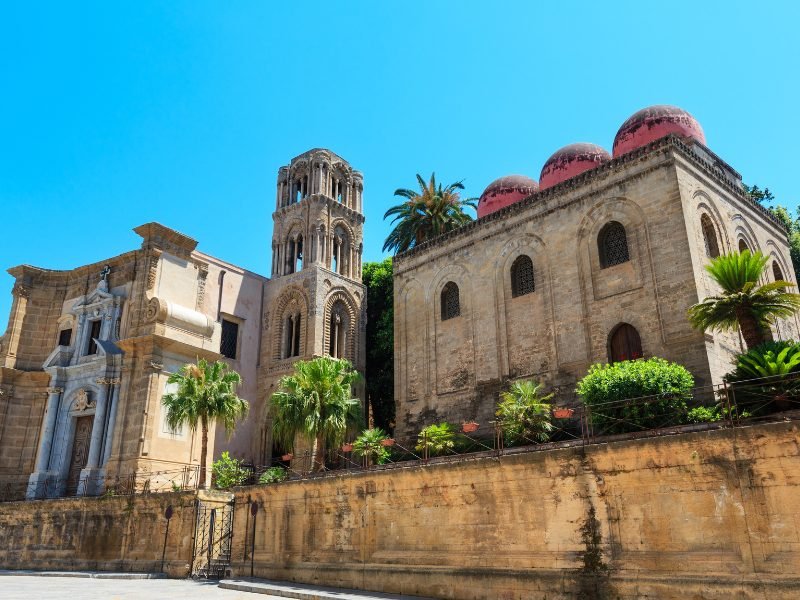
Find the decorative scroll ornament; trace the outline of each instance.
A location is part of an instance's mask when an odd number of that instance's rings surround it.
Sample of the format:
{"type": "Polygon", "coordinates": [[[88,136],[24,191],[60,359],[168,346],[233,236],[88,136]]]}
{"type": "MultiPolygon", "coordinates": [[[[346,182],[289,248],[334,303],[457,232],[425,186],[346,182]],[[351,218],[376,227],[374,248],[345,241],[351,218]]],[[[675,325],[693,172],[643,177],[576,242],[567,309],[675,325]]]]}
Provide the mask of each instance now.
{"type": "Polygon", "coordinates": [[[30,297],[30,291],[29,287],[23,284],[19,283],[15,283],[12,289],[12,295],[26,299],[30,297]]]}

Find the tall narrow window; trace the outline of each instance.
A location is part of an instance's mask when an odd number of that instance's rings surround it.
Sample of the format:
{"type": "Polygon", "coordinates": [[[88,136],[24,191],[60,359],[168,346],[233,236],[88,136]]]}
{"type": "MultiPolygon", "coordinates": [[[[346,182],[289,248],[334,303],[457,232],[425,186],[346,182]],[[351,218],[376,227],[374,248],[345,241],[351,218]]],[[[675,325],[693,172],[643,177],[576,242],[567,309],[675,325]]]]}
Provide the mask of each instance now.
{"type": "Polygon", "coordinates": [[[749,252],[750,249],[747,243],[744,239],[740,239],[738,244],[739,250],[739,252],[744,252],[742,251],[748,250],[749,252]]]}
{"type": "Polygon", "coordinates": [[[303,268],[303,236],[299,234],[295,242],[295,256],[294,267],[293,272],[300,272],[303,268]]]}
{"type": "Polygon", "coordinates": [[[63,346],[69,346],[71,343],[72,331],[71,327],[67,329],[64,329],[59,332],[58,345],[63,346]]]}
{"type": "Polygon", "coordinates": [[[641,340],[637,330],[631,325],[626,323],[622,323],[613,330],[609,338],[609,360],[611,363],[629,360],[634,360],[642,357],[642,351],[641,340]]]}
{"type": "Polygon", "coordinates": [[[604,226],[600,231],[598,235],[598,246],[601,268],[606,268],[630,261],[626,232],[624,226],[620,223],[616,221],[611,221],[604,226]]]}
{"type": "Polygon", "coordinates": [[[231,359],[236,359],[237,355],[237,350],[239,326],[238,323],[224,319],[222,321],[222,326],[220,348],[220,354],[225,357],[231,359]]]}
{"type": "Polygon", "coordinates": [[[441,320],[447,320],[456,317],[460,315],[460,309],[459,290],[457,285],[452,282],[448,282],[444,287],[441,293],[441,320]]]}
{"type": "Polygon", "coordinates": [[[301,328],[301,316],[299,313],[295,318],[293,327],[292,352],[291,356],[295,357],[300,356],[301,328]]]}
{"type": "Polygon", "coordinates": [[[775,281],[783,281],[784,279],[782,271],[777,261],[773,261],[772,266],[773,275],[775,281]]]}
{"type": "Polygon", "coordinates": [[[713,224],[709,216],[704,213],[701,217],[701,227],[704,239],[706,252],[707,256],[711,258],[715,258],[719,256],[719,247],[716,232],[713,224]]]}
{"type": "Polygon", "coordinates": [[[100,333],[102,322],[99,318],[98,320],[91,321],[89,336],[87,343],[86,355],[93,355],[97,353],[97,345],[96,340],[100,337],[100,333]]]}
{"type": "Polygon", "coordinates": [[[534,292],[535,288],[533,264],[531,258],[525,255],[521,255],[512,263],[511,270],[512,297],[516,297],[528,294],[534,292]]]}

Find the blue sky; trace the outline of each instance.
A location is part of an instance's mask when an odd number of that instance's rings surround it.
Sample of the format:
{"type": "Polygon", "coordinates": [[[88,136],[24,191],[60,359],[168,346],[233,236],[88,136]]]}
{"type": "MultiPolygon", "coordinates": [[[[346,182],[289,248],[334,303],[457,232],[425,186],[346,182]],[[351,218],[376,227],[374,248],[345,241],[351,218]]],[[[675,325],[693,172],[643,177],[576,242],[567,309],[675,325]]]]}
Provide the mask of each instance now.
{"type": "MultiPolygon", "coordinates": [[[[769,187],[781,203],[794,207],[798,200],[796,145],[800,131],[800,55],[796,43],[800,3],[704,2],[411,2],[140,2],[5,3],[0,12],[0,267],[26,263],[53,269],[71,268],[139,247],[131,228],[154,219],[198,239],[202,251],[267,275],[276,172],[292,157],[312,147],[330,147],[365,174],[366,260],[379,260],[388,225],[381,220],[396,188],[413,186],[415,174],[435,172],[443,182],[464,179],[468,195],[477,196],[494,178],[514,172],[537,177],[543,163],[554,150],[573,141],[591,141],[610,149],[616,129],[632,113],[649,104],[674,103],[690,111],[703,124],[709,146],[742,173],[746,181],[769,187]]],[[[0,273],[0,332],[10,309],[12,278],[0,273]]]]}

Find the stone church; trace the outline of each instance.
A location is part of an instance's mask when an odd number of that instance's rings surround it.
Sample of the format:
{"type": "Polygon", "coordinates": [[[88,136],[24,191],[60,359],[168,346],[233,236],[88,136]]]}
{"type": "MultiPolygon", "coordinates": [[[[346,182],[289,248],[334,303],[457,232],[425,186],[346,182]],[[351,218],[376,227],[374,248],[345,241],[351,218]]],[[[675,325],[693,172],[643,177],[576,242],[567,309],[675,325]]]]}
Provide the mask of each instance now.
{"type": "Polygon", "coordinates": [[[4,496],[33,498],[98,494],[123,480],[154,488],[196,482],[200,448],[199,432],[168,428],[161,400],[170,374],[199,357],[225,360],[244,380],[238,393],[250,403],[250,412],[229,440],[221,429],[210,441],[209,456],[217,456],[224,450],[255,465],[268,464],[273,455],[268,400],[280,377],[291,372],[295,361],[323,355],[348,358],[363,374],[365,363],[365,290],[360,278],[363,246],[363,176],[333,152],[316,148],[297,157],[278,171],[270,279],[199,252],[196,240],[155,222],[134,228],[143,241],[138,249],[65,272],[23,265],[8,270],[15,279],[12,308],[6,332],[0,339],[0,491],[4,496]]]}
{"type": "MultiPolygon", "coordinates": [[[[689,327],[686,308],[716,291],[703,266],[720,253],[744,249],[759,250],[769,257],[767,279],[795,281],[785,228],[768,211],[745,195],[740,174],[708,148],[702,128],[690,114],[674,106],[654,106],[635,113],[618,129],[611,154],[595,144],[575,143],[556,151],[542,167],[539,181],[520,175],[505,176],[488,185],[479,200],[477,221],[418,246],[394,258],[394,281],[396,438],[412,439],[423,426],[443,420],[488,422],[493,419],[498,392],[515,379],[537,379],[557,394],[557,402],[574,402],[574,386],[592,363],[656,356],[681,363],[694,374],[697,385],[718,384],[743,344],[737,334],[702,333],[689,327]]],[[[797,317],[779,322],[772,333],[775,338],[796,338],[800,324],[797,317]]]]}

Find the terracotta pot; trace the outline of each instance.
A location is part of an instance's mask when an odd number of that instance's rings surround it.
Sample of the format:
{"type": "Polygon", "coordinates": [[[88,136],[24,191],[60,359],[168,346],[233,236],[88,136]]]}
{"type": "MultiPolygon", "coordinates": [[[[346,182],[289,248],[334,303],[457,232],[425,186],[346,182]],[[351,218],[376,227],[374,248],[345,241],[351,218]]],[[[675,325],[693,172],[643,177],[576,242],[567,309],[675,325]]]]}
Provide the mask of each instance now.
{"type": "Polygon", "coordinates": [[[564,419],[569,418],[574,414],[574,409],[570,408],[557,408],[553,409],[553,413],[554,418],[560,419],[564,419]]]}
{"type": "Polygon", "coordinates": [[[344,443],[341,448],[342,451],[346,453],[351,452],[353,449],[353,444],[351,443],[344,443]]]}
{"type": "Polygon", "coordinates": [[[382,446],[387,447],[393,446],[395,444],[395,440],[392,438],[388,438],[386,439],[385,439],[380,442],[382,446]]]}
{"type": "Polygon", "coordinates": [[[293,459],[293,455],[292,453],[289,453],[282,455],[281,460],[285,461],[289,461],[293,459]]]}
{"type": "Polygon", "coordinates": [[[475,422],[468,422],[462,424],[462,431],[465,433],[470,433],[475,432],[479,428],[479,424],[475,422]]]}

